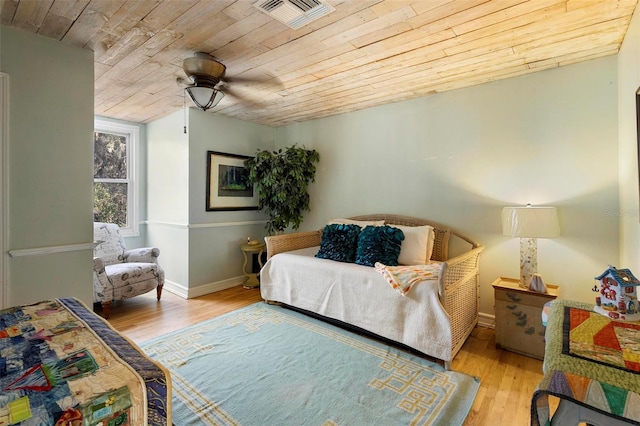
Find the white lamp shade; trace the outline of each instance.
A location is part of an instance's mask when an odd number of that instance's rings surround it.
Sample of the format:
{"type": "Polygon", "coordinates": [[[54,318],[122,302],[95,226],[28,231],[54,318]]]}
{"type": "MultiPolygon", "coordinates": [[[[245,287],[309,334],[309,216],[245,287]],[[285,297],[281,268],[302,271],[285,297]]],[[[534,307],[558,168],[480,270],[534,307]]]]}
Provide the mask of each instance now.
{"type": "Polygon", "coordinates": [[[552,238],[560,235],[560,228],[556,208],[554,207],[536,207],[529,206],[525,207],[504,207],[502,213],[502,231],[503,235],[525,238],[552,238]]]}
{"type": "Polygon", "coordinates": [[[224,93],[216,89],[211,88],[202,86],[192,86],[185,89],[193,101],[200,109],[205,110],[215,107],[220,101],[224,97],[224,93]]]}

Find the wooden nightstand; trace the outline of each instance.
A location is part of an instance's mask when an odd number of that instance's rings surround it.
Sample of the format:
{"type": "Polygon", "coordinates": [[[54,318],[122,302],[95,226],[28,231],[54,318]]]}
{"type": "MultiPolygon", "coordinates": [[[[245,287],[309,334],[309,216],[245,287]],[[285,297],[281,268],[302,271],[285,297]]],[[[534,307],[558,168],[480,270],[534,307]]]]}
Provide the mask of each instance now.
{"type": "Polygon", "coordinates": [[[514,352],[542,360],[545,352],[545,342],[544,338],[545,328],[542,324],[541,315],[544,304],[557,298],[559,293],[559,286],[551,284],[546,284],[548,293],[540,293],[520,288],[518,279],[500,277],[493,282],[495,301],[495,330],[496,346],[514,352]]]}
{"type": "Polygon", "coordinates": [[[262,262],[262,253],[266,247],[264,243],[253,244],[243,243],[240,247],[244,256],[243,273],[247,278],[244,284],[244,288],[249,289],[259,287],[259,273],[252,273],[246,270],[248,260],[248,254],[253,254],[257,253],[258,262],[261,269],[263,265],[262,262]]]}

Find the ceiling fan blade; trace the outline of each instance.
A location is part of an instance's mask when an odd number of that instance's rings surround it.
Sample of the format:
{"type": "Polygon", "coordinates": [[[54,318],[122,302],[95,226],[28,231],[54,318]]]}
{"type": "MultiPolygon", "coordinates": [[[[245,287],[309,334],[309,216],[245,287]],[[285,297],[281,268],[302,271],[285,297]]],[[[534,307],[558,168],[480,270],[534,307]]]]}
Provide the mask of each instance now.
{"type": "Polygon", "coordinates": [[[233,89],[226,85],[220,85],[219,88],[222,92],[241,103],[247,107],[253,109],[263,109],[269,105],[265,102],[256,98],[252,98],[247,96],[241,92],[233,89]]]}
{"type": "Polygon", "coordinates": [[[264,74],[260,76],[232,76],[226,75],[221,78],[221,81],[228,84],[233,84],[253,86],[262,89],[279,90],[284,87],[279,78],[270,75],[264,74]]]}

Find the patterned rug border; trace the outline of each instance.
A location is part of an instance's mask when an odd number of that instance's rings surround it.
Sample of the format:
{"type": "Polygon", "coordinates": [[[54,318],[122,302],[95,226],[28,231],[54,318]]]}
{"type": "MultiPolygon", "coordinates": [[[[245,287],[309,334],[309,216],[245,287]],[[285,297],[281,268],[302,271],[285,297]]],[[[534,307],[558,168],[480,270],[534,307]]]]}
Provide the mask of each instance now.
{"type": "MultiPolygon", "coordinates": [[[[219,400],[208,395],[215,392],[199,382],[203,376],[201,371],[194,376],[189,368],[198,368],[192,358],[211,357],[210,364],[222,365],[229,360],[213,353],[217,350],[225,351],[243,337],[255,339],[262,328],[267,328],[266,334],[284,327],[288,337],[311,339],[313,344],[338,348],[342,363],[363,369],[374,379],[368,380],[367,390],[359,387],[356,400],[381,399],[365,410],[380,410],[381,404],[395,404],[395,408],[385,406],[385,416],[392,416],[394,424],[448,425],[463,425],[479,389],[479,379],[458,372],[447,371],[440,365],[399,348],[351,332],[295,311],[261,302],[253,304],[211,319],[206,320],[140,344],[147,353],[171,371],[174,396],[174,420],[189,419],[179,425],[232,425],[269,424],[265,418],[255,422],[247,419],[247,411],[253,409],[237,402],[250,400],[252,404],[261,405],[261,398],[240,398],[236,401],[219,400]],[[217,340],[213,342],[203,335],[214,333],[217,340]],[[406,419],[401,422],[394,417],[398,412],[406,419]],[[355,357],[360,361],[347,364],[351,357],[355,357]],[[240,326],[243,331],[234,338],[229,337],[238,332],[240,326]],[[375,361],[378,367],[364,365],[375,361]]],[[[338,409],[325,417],[315,418],[312,424],[325,425],[354,424],[353,415],[366,414],[361,406],[338,409]]],[[[241,354],[231,355],[244,361],[241,365],[227,364],[226,369],[237,369],[239,373],[257,367],[249,362],[257,353],[241,354]]],[[[283,345],[284,338],[279,336],[275,339],[281,346],[278,350],[283,352],[299,348],[296,341],[283,345]]],[[[324,377],[313,376],[297,386],[309,387],[316,382],[322,387],[324,377]]],[[[279,424],[300,424],[300,418],[274,419],[279,424]]],[[[389,418],[374,418],[368,420],[366,424],[388,424],[389,418]]],[[[307,353],[303,358],[296,359],[294,354],[287,359],[291,365],[314,355],[307,353]]],[[[318,400],[317,394],[327,397],[330,391],[308,390],[318,400]]],[[[295,386],[277,377],[277,387],[295,386]]],[[[236,393],[251,393],[249,386],[240,386],[246,389],[233,388],[236,393]]],[[[283,410],[282,406],[273,406],[261,409],[266,412],[283,410]]],[[[270,352],[266,359],[279,357],[281,352],[270,352]]],[[[267,374],[257,369],[256,378],[267,374]]],[[[362,376],[357,376],[353,383],[364,380],[362,376]]],[[[230,381],[223,374],[220,382],[230,381]]],[[[290,398],[295,401],[298,396],[297,391],[290,398]]],[[[290,374],[286,369],[275,374],[290,374]]],[[[322,373],[337,374],[328,369],[322,373]]],[[[345,390],[346,399],[353,396],[345,390]]],[[[294,374],[292,383],[299,379],[294,374]]],[[[298,415],[303,411],[292,409],[298,415]]],[[[324,405],[314,400],[313,404],[324,405]]],[[[331,357],[335,352],[327,352],[331,357]]]]}

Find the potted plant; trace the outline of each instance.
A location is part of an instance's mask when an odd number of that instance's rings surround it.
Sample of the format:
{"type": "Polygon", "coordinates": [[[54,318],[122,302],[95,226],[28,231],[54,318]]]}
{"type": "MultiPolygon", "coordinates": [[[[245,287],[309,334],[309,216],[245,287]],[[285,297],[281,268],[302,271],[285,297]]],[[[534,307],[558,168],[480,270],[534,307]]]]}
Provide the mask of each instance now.
{"type": "Polygon", "coordinates": [[[265,212],[270,218],[265,227],[270,235],[281,232],[290,226],[294,229],[298,229],[302,220],[302,211],[309,211],[309,195],[307,191],[308,183],[315,181],[316,164],[319,160],[319,153],[314,150],[309,150],[293,145],[283,150],[271,151],[258,150],[255,157],[245,160],[245,166],[249,172],[248,180],[258,192],[259,198],[259,208],[265,212]]]}

